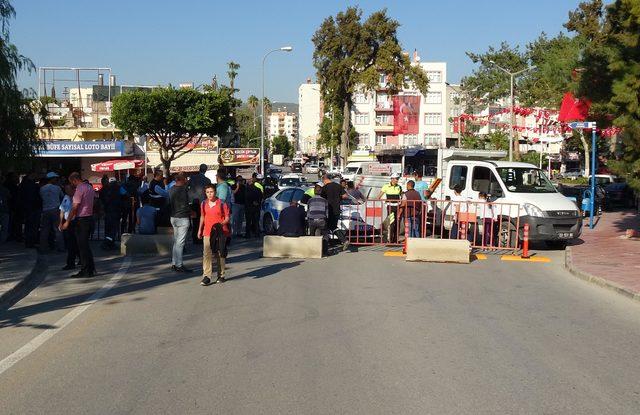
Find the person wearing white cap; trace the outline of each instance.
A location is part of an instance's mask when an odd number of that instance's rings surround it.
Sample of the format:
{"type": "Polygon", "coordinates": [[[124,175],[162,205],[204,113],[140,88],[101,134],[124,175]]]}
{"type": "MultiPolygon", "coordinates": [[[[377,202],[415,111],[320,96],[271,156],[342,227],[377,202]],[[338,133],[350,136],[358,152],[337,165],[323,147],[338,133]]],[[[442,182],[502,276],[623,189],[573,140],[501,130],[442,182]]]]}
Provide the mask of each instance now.
{"type": "Polygon", "coordinates": [[[40,188],[40,195],[42,202],[42,208],[40,232],[40,240],[39,251],[45,252],[50,240],[52,234],[57,241],[58,248],[62,251],[62,237],[58,231],[59,219],[59,207],[61,202],[64,197],[64,193],[58,183],[59,176],[54,172],[49,172],[46,176],[47,183],[40,188]]]}
{"type": "MultiPolygon", "coordinates": [[[[382,200],[383,196],[386,200],[400,200],[402,193],[402,189],[398,182],[399,176],[397,173],[393,173],[390,177],[390,183],[383,186],[377,198],[382,200]]],[[[397,242],[398,228],[398,202],[387,202],[387,206],[390,232],[389,242],[393,243],[397,242]]]]}

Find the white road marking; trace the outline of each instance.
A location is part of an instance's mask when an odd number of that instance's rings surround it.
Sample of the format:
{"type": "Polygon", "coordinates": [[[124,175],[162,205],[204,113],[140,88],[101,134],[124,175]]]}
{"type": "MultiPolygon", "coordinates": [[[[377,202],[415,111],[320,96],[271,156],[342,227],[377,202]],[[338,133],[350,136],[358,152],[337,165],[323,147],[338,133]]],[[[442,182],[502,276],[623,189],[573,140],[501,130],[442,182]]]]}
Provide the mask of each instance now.
{"type": "Polygon", "coordinates": [[[54,324],[57,327],[46,330],[13,353],[0,361],[0,375],[24,358],[28,356],[56,334],[63,329],[85,311],[98,300],[101,298],[111,289],[126,275],[131,263],[131,257],[126,257],[116,274],[105,283],[102,287],[83,303],[77,306],[54,324]]]}

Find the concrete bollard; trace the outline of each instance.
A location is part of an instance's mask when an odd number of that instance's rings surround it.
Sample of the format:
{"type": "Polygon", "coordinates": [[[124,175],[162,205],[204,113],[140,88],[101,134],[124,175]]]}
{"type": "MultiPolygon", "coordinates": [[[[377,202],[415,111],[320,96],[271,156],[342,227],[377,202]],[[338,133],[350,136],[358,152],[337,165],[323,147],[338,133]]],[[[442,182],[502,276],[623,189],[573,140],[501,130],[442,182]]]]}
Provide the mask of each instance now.
{"type": "Polygon", "coordinates": [[[263,257],[272,258],[322,258],[322,236],[316,236],[288,237],[268,235],[263,238],[263,257]]]}
{"type": "Polygon", "coordinates": [[[444,239],[422,238],[408,238],[407,245],[406,261],[444,262],[453,263],[470,263],[471,246],[469,241],[465,239],[444,239]]]}
{"type": "Polygon", "coordinates": [[[141,256],[164,255],[171,255],[173,243],[173,234],[160,234],[150,235],[130,234],[126,233],[121,235],[121,254],[128,256],[141,256]]]}

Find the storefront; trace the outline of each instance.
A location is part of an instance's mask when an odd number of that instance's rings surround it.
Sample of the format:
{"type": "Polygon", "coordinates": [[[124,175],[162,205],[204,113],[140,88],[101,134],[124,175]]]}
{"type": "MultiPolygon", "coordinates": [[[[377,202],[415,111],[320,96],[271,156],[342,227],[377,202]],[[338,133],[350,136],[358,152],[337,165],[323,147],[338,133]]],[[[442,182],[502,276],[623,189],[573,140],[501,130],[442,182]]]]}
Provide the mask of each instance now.
{"type": "Polygon", "coordinates": [[[109,177],[115,173],[93,172],[90,165],[103,162],[107,160],[122,158],[132,158],[134,155],[132,142],[123,140],[99,141],[44,140],[46,146],[38,154],[38,171],[55,171],[62,175],[67,175],[74,171],[80,172],[83,177],[89,180],[92,184],[99,183],[102,176],[106,173],[109,177]]]}

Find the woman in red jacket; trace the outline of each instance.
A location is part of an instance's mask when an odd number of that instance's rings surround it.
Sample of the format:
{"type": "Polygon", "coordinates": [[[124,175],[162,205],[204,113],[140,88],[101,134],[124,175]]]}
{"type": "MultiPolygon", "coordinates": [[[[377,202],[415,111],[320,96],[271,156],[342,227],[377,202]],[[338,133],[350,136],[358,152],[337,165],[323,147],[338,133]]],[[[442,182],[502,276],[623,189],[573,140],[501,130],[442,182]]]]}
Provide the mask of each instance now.
{"type": "Polygon", "coordinates": [[[230,236],[229,221],[230,223],[230,213],[228,205],[216,197],[216,187],[211,184],[205,187],[206,200],[201,203],[201,215],[198,233],[198,238],[203,240],[203,278],[201,282],[203,286],[210,285],[213,271],[213,260],[215,256],[217,264],[217,279],[214,283],[224,283],[226,250],[226,244],[227,240],[230,236]]]}

